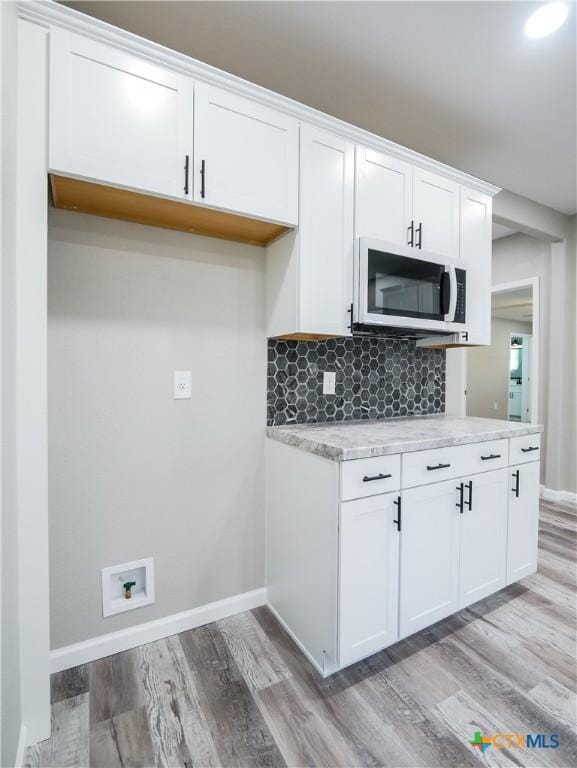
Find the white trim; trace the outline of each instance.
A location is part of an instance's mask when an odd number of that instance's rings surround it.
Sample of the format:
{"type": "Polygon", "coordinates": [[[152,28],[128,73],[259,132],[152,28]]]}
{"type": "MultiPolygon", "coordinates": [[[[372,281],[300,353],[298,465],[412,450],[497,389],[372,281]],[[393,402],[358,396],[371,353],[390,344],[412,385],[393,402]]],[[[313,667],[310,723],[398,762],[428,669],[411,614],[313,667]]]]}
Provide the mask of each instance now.
{"type": "Polygon", "coordinates": [[[266,601],[266,588],[258,589],[227,598],[186,611],[81,642],[54,650],[50,655],[51,674],[86,663],[207,624],[264,605],[266,601]]]}
{"type": "Polygon", "coordinates": [[[577,504],[577,493],[568,491],[548,489],[544,485],[540,485],[540,496],[543,500],[555,502],[569,502],[567,503],[577,504]]]}
{"type": "Polygon", "coordinates": [[[493,196],[500,192],[500,188],[337,118],[326,114],[207,64],[67,7],[55,2],[33,0],[26,2],[19,1],[20,17],[48,27],[57,26],[114,46],[184,74],[249,98],[299,119],[319,128],[330,131],[350,140],[392,155],[431,171],[440,173],[456,182],[493,196]]]}
{"type": "Polygon", "coordinates": [[[27,732],[27,727],[23,722],[20,727],[19,738],[18,740],[15,758],[15,768],[21,768],[24,764],[25,755],[26,749],[28,745],[27,732]]]}
{"type": "Polygon", "coordinates": [[[532,318],[531,381],[531,424],[539,424],[539,397],[540,363],[539,365],[541,343],[540,338],[540,327],[541,323],[540,312],[540,277],[534,277],[515,281],[493,285],[491,289],[491,294],[500,293],[504,293],[528,287],[532,289],[532,318]]]}

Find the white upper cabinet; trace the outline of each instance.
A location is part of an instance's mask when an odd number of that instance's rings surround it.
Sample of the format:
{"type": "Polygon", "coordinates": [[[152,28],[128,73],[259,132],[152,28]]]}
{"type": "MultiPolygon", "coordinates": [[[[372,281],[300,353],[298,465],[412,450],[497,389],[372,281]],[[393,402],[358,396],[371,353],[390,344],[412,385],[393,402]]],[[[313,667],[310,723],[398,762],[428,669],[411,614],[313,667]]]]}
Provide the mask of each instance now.
{"type": "Polygon", "coordinates": [[[49,166],[52,172],[75,176],[177,198],[191,198],[190,172],[188,182],[185,176],[187,161],[191,172],[193,145],[193,80],[111,47],[55,27],[50,34],[50,123],[49,166]]]}
{"type": "Polygon", "coordinates": [[[339,548],[340,568],[339,631],[339,663],[343,666],[354,662],[395,642],[398,636],[398,595],[399,579],[398,566],[400,534],[398,528],[398,495],[389,493],[342,503],[340,514],[340,544],[339,548]]]}
{"type": "Polygon", "coordinates": [[[439,175],[412,165],[404,161],[362,146],[356,146],[356,190],[355,237],[372,237],[396,244],[407,245],[453,259],[459,258],[459,184],[439,175]]]}
{"type": "Polygon", "coordinates": [[[412,212],[413,186],[413,166],[397,158],[357,145],[356,152],[356,186],[355,233],[357,237],[369,237],[403,245],[410,244],[409,229],[412,212]]]}
{"type": "Polygon", "coordinates": [[[197,202],[259,218],[294,225],[298,224],[298,151],[299,131],[298,120],[251,100],[203,83],[197,83],[195,89],[194,198],[197,202]]]}
{"type": "Polygon", "coordinates": [[[354,145],[338,136],[303,124],[301,128],[300,153],[300,222],[298,232],[285,235],[270,246],[267,255],[267,337],[290,336],[297,338],[350,335],[350,309],[352,301],[354,178],[354,145]]]}
{"type": "Polygon", "coordinates": [[[490,196],[462,186],[460,193],[460,257],[467,270],[466,303],[467,309],[468,343],[474,345],[491,344],[491,273],[492,233],[492,200],[490,196]]]}
{"type": "Polygon", "coordinates": [[[350,321],[349,307],[352,301],[352,286],[353,268],[352,259],[353,245],[354,145],[337,136],[306,126],[301,127],[301,143],[300,282],[300,327],[313,333],[343,335],[351,332],[346,328],[350,321]]]}
{"type": "Polygon", "coordinates": [[[415,246],[422,249],[453,259],[459,259],[459,192],[460,188],[458,184],[440,175],[419,168],[415,168],[413,179],[413,216],[415,231],[415,246]]]}

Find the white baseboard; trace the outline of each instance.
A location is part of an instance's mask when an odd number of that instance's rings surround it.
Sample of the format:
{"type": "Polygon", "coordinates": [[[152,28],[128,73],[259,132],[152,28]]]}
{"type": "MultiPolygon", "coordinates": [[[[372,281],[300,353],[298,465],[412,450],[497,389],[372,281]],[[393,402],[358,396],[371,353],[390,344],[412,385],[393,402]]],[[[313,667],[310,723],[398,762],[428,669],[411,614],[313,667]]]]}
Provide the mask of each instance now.
{"type": "Polygon", "coordinates": [[[50,672],[54,673],[89,662],[216,621],[266,604],[266,588],[260,588],[186,611],[91,639],[54,650],[50,653],[50,672]]]}
{"type": "Polygon", "coordinates": [[[560,502],[567,502],[577,504],[577,493],[566,491],[549,489],[542,485],[540,487],[540,494],[541,498],[547,501],[560,502]]]}
{"type": "Polygon", "coordinates": [[[25,753],[27,746],[27,727],[25,724],[21,724],[15,759],[15,768],[20,768],[24,765],[25,753]]]}

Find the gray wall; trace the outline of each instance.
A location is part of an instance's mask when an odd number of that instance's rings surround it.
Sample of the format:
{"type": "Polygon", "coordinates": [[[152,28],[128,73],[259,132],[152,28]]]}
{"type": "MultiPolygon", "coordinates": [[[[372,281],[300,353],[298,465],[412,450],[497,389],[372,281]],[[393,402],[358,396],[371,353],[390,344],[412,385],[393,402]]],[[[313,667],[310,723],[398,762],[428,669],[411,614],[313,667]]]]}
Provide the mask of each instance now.
{"type": "Polygon", "coordinates": [[[540,280],[540,338],[539,421],[545,425],[543,443],[542,482],[550,489],[577,492],[574,464],[568,466],[575,454],[575,425],[574,421],[575,393],[574,377],[575,355],[575,255],[574,234],[567,247],[562,243],[552,245],[522,234],[516,234],[493,242],[493,285],[539,276],[540,280]]]}
{"type": "Polygon", "coordinates": [[[264,586],[263,453],[264,449],[266,345],[264,322],[264,249],[72,213],[51,210],[49,225],[49,437],[51,600],[51,647],[56,648],[264,586]],[[156,604],[105,619],[101,618],[100,568],[149,555],[155,558],[156,604]],[[177,401],[172,398],[172,374],[175,369],[193,370],[193,399],[177,401]]]}
{"type": "Polygon", "coordinates": [[[491,345],[468,349],[467,362],[467,415],[508,420],[508,412],[510,345],[510,333],[532,334],[532,323],[496,318],[492,318],[491,331],[491,345]]]}
{"type": "Polygon", "coordinates": [[[18,563],[18,516],[16,486],[16,403],[15,380],[16,358],[16,239],[15,226],[16,174],[15,159],[16,137],[16,73],[17,8],[15,3],[0,3],[0,67],[2,98],[0,126],[1,147],[0,160],[0,183],[1,305],[1,447],[0,586],[1,629],[0,644],[1,697],[0,702],[1,743],[0,766],[14,765],[20,729],[21,709],[19,593],[18,563]]]}

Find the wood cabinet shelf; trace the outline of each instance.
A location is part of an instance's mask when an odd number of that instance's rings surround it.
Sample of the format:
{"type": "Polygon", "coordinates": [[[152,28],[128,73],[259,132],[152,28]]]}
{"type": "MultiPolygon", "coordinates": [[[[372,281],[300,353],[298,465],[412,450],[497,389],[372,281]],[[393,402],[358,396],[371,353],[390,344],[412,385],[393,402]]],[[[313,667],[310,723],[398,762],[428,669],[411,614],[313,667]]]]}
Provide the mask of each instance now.
{"type": "Polygon", "coordinates": [[[178,201],[72,178],[51,174],[50,179],[54,206],[58,208],[187,232],[227,240],[262,246],[266,246],[289,230],[286,226],[245,217],[196,205],[190,202],[178,201]]]}

